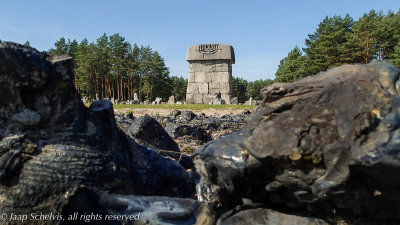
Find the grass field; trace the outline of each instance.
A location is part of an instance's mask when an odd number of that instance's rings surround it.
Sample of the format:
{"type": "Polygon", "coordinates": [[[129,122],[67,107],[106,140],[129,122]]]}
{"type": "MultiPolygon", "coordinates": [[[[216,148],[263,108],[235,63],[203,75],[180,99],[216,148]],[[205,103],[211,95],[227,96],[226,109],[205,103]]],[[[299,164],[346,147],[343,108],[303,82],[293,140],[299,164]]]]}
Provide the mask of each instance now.
{"type": "MultiPolygon", "coordinates": [[[[188,104],[176,105],[178,104],[172,105],[164,104],[156,105],[148,104],[150,105],[131,104],[133,105],[127,104],[114,104],[113,107],[115,109],[168,109],[189,110],[203,110],[207,109],[226,110],[230,110],[253,109],[257,106],[254,105],[252,106],[246,105],[220,105],[198,104],[188,104]]],[[[89,107],[90,104],[84,104],[88,107],[89,107]]]]}

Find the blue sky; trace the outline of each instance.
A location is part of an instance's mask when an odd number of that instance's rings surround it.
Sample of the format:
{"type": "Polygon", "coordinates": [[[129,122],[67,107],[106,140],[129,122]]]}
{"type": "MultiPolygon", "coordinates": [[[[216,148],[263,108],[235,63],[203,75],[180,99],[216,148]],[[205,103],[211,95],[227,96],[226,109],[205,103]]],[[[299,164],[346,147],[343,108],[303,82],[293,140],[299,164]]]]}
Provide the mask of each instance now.
{"type": "Polygon", "coordinates": [[[187,50],[191,45],[207,43],[220,43],[229,44],[234,47],[236,58],[236,63],[233,67],[233,76],[240,77],[249,80],[273,78],[280,62],[294,46],[304,47],[304,41],[308,34],[312,34],[325,16],[341,15],[350,14],[354,20],[373,9],[377,11],[381,10],[386,14],[388,10],[396,12],[400,9],[399,0],[361,0],[328,0],[293,1],[287,0],[250,0],[246,1],[222,0],[116,0],[110,1],[70,0],[66,1],[46,0],[5,0],[0,3],[0,39],[4,41],[11,41],[23,43],[28,40],[32,46],[40,50],[47,50],[53,46],[55,41],[62,37],[75,39],[79,41],[86,37],[89,41],[94,41],[104,33],[110,35],[117,33],[126,38],[127,41],[141,45],[149,45],[161,54],[170,70],[171,75],[187,77],[188,64],[185,60],[187,50]]]}

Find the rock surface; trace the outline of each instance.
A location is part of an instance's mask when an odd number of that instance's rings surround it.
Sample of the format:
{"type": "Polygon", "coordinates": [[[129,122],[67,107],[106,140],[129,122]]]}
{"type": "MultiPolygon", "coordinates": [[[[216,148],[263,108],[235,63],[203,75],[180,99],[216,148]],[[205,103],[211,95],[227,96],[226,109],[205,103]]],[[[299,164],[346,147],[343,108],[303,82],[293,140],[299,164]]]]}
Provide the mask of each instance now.
{"type": "MultiPolygon", "coordinates": [[[[342,224],[371,225],[400,223],[400,140],[400,71],[387,63],[344,66],[289,84],[276,83],[262,90],[263,102],[248,117],[227,115],[219,117],[176,111],[170,117],[142,118],[114,115],[111,102],[107,100],[97,100],[86,109],[73,86],[72,60],[67,57],[54,57],[17,44],[0,41],[0,215],[41,213],[52,214],[61,219],[29,221],[29,224],[71,224],[67,218],[76,212],[81,215],[97,215],[87,220],[77,220],[74,224],[283,224],[342,224]],[[163,128],[180,143],[185,137],[202,145],[192,156],[197,172],[190,172],[193,165],[181,166],[175,142],[168,143],[153,133],[164,132],[163,128]],[[164,148],[177,155],[160,155],[164,148]],[[136,143],[129,134],[146,146],[136,143]],[[193,199],[196,187],[198,201],[193,199]],[[132,215],[130,219],[120,215],[132,215]],[[118,220],[103,220],[107,217],[118,220]]],[[[21,221],[0,221],[6,224],[23,224],[21,221]]]]}
{"type": "Polygon", "coordinates": [[[206,144],[198,149],[193,155],[195,165],[202,178],[198,186],[199,199],[216,205],[224,212],[247,202],[260,204],[267,208],[284,210],[288,212],[316,215],[330,223],[336,224],[343,220],[347,224],[400,224],[400,210],[398,206],[400,191],[400,147],[399,143],[400,113],[399,82],[400,70],[386,63],[373,63],[368,65],[350,65],[338,67],[321,74],[292,83],[276,83],[262,90],[263,102],[253,112],[249,120],[249,130],[237,132],[206,144]]]}
{"type": "MultiPolygon", "coordinates": [[[[53,57],[29,47],[7,42],[0,42],[0,188],[0,213],[12,214],[46,213],[61,214],[68,204],[73,193],[80,187],[85,187],[94,192],[106,192],[110,194],[139,195],[152,195],[184,197],[193,197],[194,189],[192,175],[175,161],[160,156],[156,151],[137,144],[123,132],[117,128],[111,103],[105,99],[93,102],[89,109],[85,107],[73,86],[72,60],[68,57],[53,57]]],[[[46,220],[32,222],[46,224],[46,220]]],[[[51,221],[57,224],[61,221],[51,221]]]]}
{"type": "Polygon", "coordinates": [[[324,220],[315,218],[293,215],[282,213],[268,209],[259,208],[255,209],[249,209],[243,210],[236,212],[236,210],[232,210],[226,213],[218,220],[217,225],[229,224],[230,225],[252,225],[256,224],[277,225],[329,225],[324,220]]]}
{"type": "Polygon", "coordinates": [[[197,115],[190,111],[183,111],[175,110],[171,112],[170,120],[165,120],[165,129],[172,138],[177,141],[181,151],[192,153],[195,149],[204,144],[219,137],[241,130],[245,129],[246,127],[245,115],[226,115],[222,116],[216,115],[207,117],[203,114],[197,115]]]}
{"type": "Polygon", "coordinates": [[[175,151],[179,152],[180,151],[177,143],[171,138],[158,121],[146,114],[145,116],[135,119],[129,129],[127,133],[131,137],[140,143],[153,148],[165,150],[175,151]]]}

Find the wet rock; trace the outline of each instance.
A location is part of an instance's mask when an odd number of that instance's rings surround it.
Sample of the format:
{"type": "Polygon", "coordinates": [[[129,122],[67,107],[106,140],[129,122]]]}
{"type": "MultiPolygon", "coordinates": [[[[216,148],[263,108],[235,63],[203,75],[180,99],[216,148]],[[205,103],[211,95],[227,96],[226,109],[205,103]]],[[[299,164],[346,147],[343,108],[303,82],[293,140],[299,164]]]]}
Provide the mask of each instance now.
{"type": "Polygon", "coordinates": [[[321,219],[287,214],[272,210],[268,209],[256,208],[258,209],[249,209],[243,210],[236,212],[238,210],[232,210],[226,213],[218,220],[217,225],[229,224],[230,225],[251,225],[256,224],[279,225],[330,225],[321,219]]]}
{"type": "Polygon", "coordinates": [[[190,121],[196,118],[197,117],[196,114],[195,114],[191,111],[185,110],[184,112],[183,110],[179,116],[179,119],[183,120],[190,121]]]}
{"type": "MultiPolygon", "coordinates": [[[[192,120],[188,121],[184,119],[180,119],[179,116],[176,116],[177,119],[173,120],[173,116],[168,121],[167,119],[165,129],[169,134],[169,135],[177,141],[181,150],[190,154],[197,148],[202,145],[212,140],[217,138],[239,130],[245,129],[245,124],[244,115],[228,115],[224,117],[217,116],[207,117],[201,113],[192,120]]],[[[170,113],[173,115],[177,112],[170,113]]]]}
{"type": "MultiPolygon", "coordinates": [[[[188,172],[176,161],[162,157],[155,151],[138,144],[117,127],[111,103],[105,99],[93,102],[89,109],[84,106],[73,85],[73,66],[72,59],[68,57],[56,57],[41,53],[32,48],[8,42],[0,42],[0,113],[0,212],[9,214],[50,213],[61,213],[76,189],[83,186],[95,192],[102,191],[112,194],[137,195],[153,195],[187,197],[193,197],[195,176],[188,172]]],[[[43,224],[47,221],[36,221],[43,224]]]]}
{"type": "Polygon", "coordinates": [[[135,119],[132,124],[128,131],[129,136],[133,138],[138,142],[147,146],[154,148],[180,152],[179,148],[177,144],[168,134],[158,122],[153,118],[146,114],[145,116],[135,119]]]}
{"type": "Polygon", "coordinates": [[[174,110],[170,112],[170,115],[171,119],[177,119],[180,114],[181,116],[181,111],[177,110],[174,110]]]}
{"type": "Polygon", "coordinates": [[[78,215],[91,215],[94,213],[98,216],[84,221],[73,221],[85,224],[156,224],[197,224],[210,225],[215,224],[216,219],[215,214],[212,208],[205,204],[201,204],[193,199],[176,198],[161,196],[147,196],[127,195],[109,194],[101,192],[94,192],[85,188],[80,188],[73,193],[68,203],[65,207],[63,213],[64,217],[78,213],[78,215]]]}
{"type": "Polygon", "coordinates": [[[252,113],[248,121],[249,130],[231,134],[200,147],[192,156],[196,167],[202,177],[198,187],[198,199],[219,205],[223,212],[244,203],[246,199],[265,205],[272,209],[277,208],[290,212],[312,213],[330,223],[337,223],[342,220],[349,224],[396,224],[400,222],[400,212],[396,205],[400,198],[400,181],[399,120],[400,110],[399,85],[400,70],[386,63],[374,63],[366,65],[349,65],[332,69],[324,73],[292,83],[276,83],[262,90],[263,101],[252,113]]]}

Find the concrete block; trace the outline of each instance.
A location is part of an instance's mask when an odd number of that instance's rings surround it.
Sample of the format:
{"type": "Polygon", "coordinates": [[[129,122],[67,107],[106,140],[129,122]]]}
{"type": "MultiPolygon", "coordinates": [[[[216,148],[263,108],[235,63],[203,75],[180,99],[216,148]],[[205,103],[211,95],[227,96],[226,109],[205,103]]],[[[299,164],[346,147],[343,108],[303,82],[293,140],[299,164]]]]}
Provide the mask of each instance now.
{"type": "Polygon", "coordinates": [[[219,89],[220,87],[220,82],[213,82],[209,83],[209,89],[219,89]]]}
{"type": "Polygon", "coordinates": [[[195,104],[194,95],[195,94],[187,93],[186,96],[186,100],[187,104],[195,104]]]}
{"type": "Polygon", "coordinates": [[[209,92],[209,87],[208,83],[203,83],[199,84],[199,93],[206,94],[210,93],[209,92]]]}
{"type": "Polygon", "coordinates": [[[215,98],[216,96],[216,94],[221,90],[219,88],[215,89],[211,89],[211,87],[209,90],[209,94],[213,94],[214,96],[215,98]]]}
{"type": "Polygon", "coordinates": [[[220,85],[220,91],[221,93],[230,94],[230,90],[231,88],[229,83],[225,82],[221,82],[220,85]]]}
{"type": "Polygon", "coordinates": [[[203,96],[203,100],[204,104],[212,104],[213,100],[217,99],[216,98],[216,95],[214,94],[204,94],[203,96]]]}
{"type": "Polygon", "coordinates": [[[226,100],[224,101],[228,104],[230,104],[230,95],[229,94],[225,94],[221,93],[221,99],[226,100]]]}
{"type": "Polygon", "coordinates": [[[205,81],[205,72],[196,72],[195,75],[195,82],[198,83],[204,83],[205,81]]]}
{"type": "Polygon", "coordinates": [[[203,94],[193,94],[194,102],[194,104],[203,104],[203,94]]]}
{"type": "Polygon", "coordinates": [[[231,77],[229,72],[221,72],[220,74],[221,78],[221,82],[225,82],[230,83],[230,77],[231,77]]]}
{"type": "Polygon", "coordinates": [[[197,83],[188,83],[187,89],[187,93],[194,94],[199,93],[199,85],[201,84],[197,83]]]}
{"type": "Polygon", "coordinates": [[[192,83],[195,82],[195,73],[193,72],[189,72],[188,75],[188,83],[192,83]]]}
{"type": "Polygon", "coordinates": [[[213,77],[215,73],[213,72],[206,72],[205,75],[205,82],[209,83],[212,82],[212,77],[213,77]]]}
{"type": "Polygon", "coordinates": [[[221,72],[216,72],[214,76],[213,74],[212,81],[213,82],[221,82],[221,74],[222,76],[221,72]]]}

